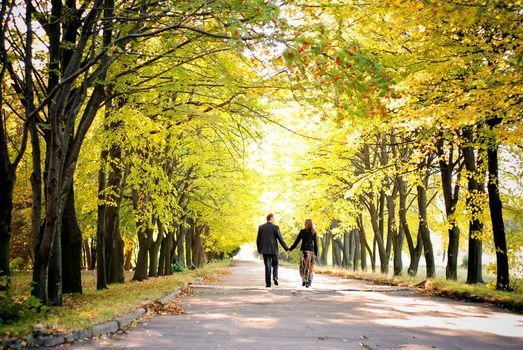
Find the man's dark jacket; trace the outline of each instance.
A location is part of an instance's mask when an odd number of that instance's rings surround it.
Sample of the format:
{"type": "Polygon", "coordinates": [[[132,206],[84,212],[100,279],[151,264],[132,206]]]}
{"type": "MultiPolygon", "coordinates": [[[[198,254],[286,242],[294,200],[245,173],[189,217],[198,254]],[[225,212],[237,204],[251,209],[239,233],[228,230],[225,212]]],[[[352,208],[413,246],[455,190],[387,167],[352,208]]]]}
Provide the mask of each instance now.
{"type": "Polygon", "coordinates": [[[278,254],[278,248],[277,239],[284,249],[288,251],[288,247],[284,241],[280,231],[279,227],[269,221],[264,224],[259,226],[258,230],[257,241],[257,249],[260,254],[278,254]]]}

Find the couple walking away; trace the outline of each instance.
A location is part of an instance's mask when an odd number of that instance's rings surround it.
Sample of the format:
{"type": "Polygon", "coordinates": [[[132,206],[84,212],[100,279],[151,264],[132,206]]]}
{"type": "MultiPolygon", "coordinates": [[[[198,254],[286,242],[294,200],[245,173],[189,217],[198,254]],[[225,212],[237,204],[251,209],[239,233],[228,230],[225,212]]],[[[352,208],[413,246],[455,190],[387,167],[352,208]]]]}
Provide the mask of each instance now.
{"type": "Polygon", "coordinates": [[[279,252],[278,245],[278,241],[286,251],[290,252],[302,241],[300,252],[300,275],[302,279],[302,286],[309,287],[311,286],[313,274],[313,268],[318,251],[317,238],[314,225],[311,219],[305,219],[304,228],[300,231],[293,245],[289,248],[284,241],[279,228],[275,223],[275,218],[274,214],[268,214],[266,223],[258,227],[257,246],[258,253],[263,255],[265,270],[265,280],[267,289],[271,287],[271,274],[274,285],[278,286],[278,256],[279,252]]]}

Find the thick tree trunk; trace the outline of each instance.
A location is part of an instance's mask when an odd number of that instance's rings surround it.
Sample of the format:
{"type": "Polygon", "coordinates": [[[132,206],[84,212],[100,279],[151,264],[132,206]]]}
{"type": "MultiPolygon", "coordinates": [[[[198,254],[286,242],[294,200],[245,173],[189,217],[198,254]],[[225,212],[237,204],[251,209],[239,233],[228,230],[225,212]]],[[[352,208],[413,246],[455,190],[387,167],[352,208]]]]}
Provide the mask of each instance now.
{"type": "MultiPolygon", "coordinates": [[[[387,204],[388,218],[387,227],[388,235],[387,250],[389,247],[389,239],[392,245],[392,249],[394,253],[393,258],[393,274],[397,276],[401,275],[403,267],[402,260],[403,232],[402,230],[398,230],[398,227],[396,221],[396,211],[395,202],[397,194],[397,188],[395,184],[393,194],[387,197],[387,204]]],[[[386,256],[390,256],[389,251],[386,256]]]]}
{"type": "Polygon", "coordinates": [[[149,249],[149,270],[148,277],[157,277],[158,275],[159,249],[164,239],[164,228],[161,222],[158,220],[157,222],[158,232],[156,240],[151,237],[151,243],[149,249]]]}
{"type": "Polygon", "coordinates": [[[96,240],[96,258],[97,280],[97,290],[107,289],[106,264],[105,251],[104,225],[106,205],[104,204],[105,196],[104,194],[106,186],[106,179],[104,161],[107,157],[107,151],[102,151],[101,157],[102,161],[100,167],[98,177],[98,208],[96,240]]]}
{"type": "MultiPolygon", "coordinates": [[[[120,144],[112,143],[107,154],[107,159],[101,159],[109,163],[107,178],[107,183],[105,196],[105,200],[112,204],[106,206],[103,212],[104,216],[103,225],[105,244],[106,274],[107,283],[124,283],[124,243],[120,231],[120,219],[119,215],[124,184],[121,157],[121,149],[120,144]]],[[[119,128],[120,124],[110,125],[109,128],[119,128]]]]}
{"type": "Polygon", "coordinates": [[[171,229],[167,234],[165,238],[162,242],[160,250],[160,254],[158,272],[159,275],[172,275],[172,269],[171,265],[172,259],[171,259],[173,247],[173,241],[174,231],[171,229]]]}
{"type": "MultiPolygon", "coordinates": [[[[49,297],[51,304],[59,306],[62,304],[63,282],[62,250],[61,235],[61,231],[60,234],[55,234],[49,266],[48,275],[48,289],[49,297]]],[[[55,229],[59,229],[58,227],[55,229]]]]}
{"type": "MultiPolygon", "coordinates": [[[[6,167],[6,159],[1,159],[2,163],[0,165],[0,276],[10,274],[9,261],[9,249],[11,230],[10,232],[11,225],[13,202],[13,191],[16,177],[14,172],[11,169],[9,162],[6,167]]],[[[7,157],[7,162],[10,160],[7,157]]]]}
{"type": "Polygon", "coordinates": [[[402,257],[403,247],[404,235],[403,230],[399,230],[398,236],[395,238],[393,246],[394,255],[394,259],[393,263],[394,267],[394,275],[398,276],[402,275],[403,265],[402,257]]]}
{"type": "Polygon", "coordinates": [[[63,247],[62,252],[62,261],[63,291],[65,293],[82,293],[81,273],[82,261],[82,235],[76,219],[74,196],[74,188],[71,188],[69,193],[62,220],[62,225],[61,246],[63,247]]]}
{"type": "MultiPolygon", "coordinates": [[[[32,192],[31,215],[33,243],[34,260],[33,269],[33,283],[38,283],[38,272],[40,268],[40,259],[38,253],[42,238],[43,231],[41,222],[42,212],[42,181],[41,158],[40,141],[34,118],[30,124],[32,154],[31,152],[32,160],[32,166],[33,168],[30,180],[32,192]]],[[[31,293],[35,294],[34,289],[31,293]]]]}
{"type": "MultiPolygon", "coordinates": [[[[510,290],[509,275],[509,270],[507,250],[506,237],[503,219],[502,204],[498,185],[499,183],[498,144],[494,142],[487,150],[488,159],[488,172],[489,174],[487,187],[488,191],[489,205],[497,263],[497,274],[496,289],[501,290],[510,290]]],[[[489,126],[492,128],[499,123],[499,119],[489,121],[489,126]]]]}
{"type": "Polygon", "coordinates": [[[421,238],[423,242],[424,252],[426,263],[426,272],[427,278],[431,278],[435,277],[435,265],[433,249],[432,244],[430,237],[430,231],[428,226],[427,213],[426,182],[422,185],[417,185],[418,200],[419,220],[419,230],[421,238]]]}
{"type": "MultiPolygon", "coordinates": [[[[471,219],[469,223],[468,261],[467,272],[467,283],[472,284],[479,283],[483,283],[482,274],[482,240],[483,224],[480,219],[483,209],[478,203],[479,198],[474,198],[485,194],[484,187],[478,179],[478,175],[481,175],[481,170],[478,172],[473,144],[474,140],[472,129],[469,127],[464,129],[463,134],[467,141],[466,145],[463,148],[463,153],[467,175],[468,185],[467,208],[471,215],[471,219]]],[[[478,161],[480,165],[482,163],[478,161]]]]}
{"type": "Polygon", "coordinates": [[[193,262],[196,267],[201,267],[206,264],[206,260],[203,243],[203,237],[204,232],[207,232],[208,228],[207,226],[198,226],[195,231],[195,234],[193,238],[193,250],[192,254],[193,258],[193,262]]]}
{"type": "Polygon", "coordinates": [[[45,183],[46,201],[46,216],[43,231],[42,240],[38,251],[40,266],[38,273],[38,282],[35,292],[44,305],[48,305],[52,304],[57,305],[61,305],[61,293],[62,289],[61,270],[61,221],[62,219],[60,210],[61,204],[60,196],[62,167],[64,158],[59,131],[59,123],[57,113],[52,113],[54,121],[51,122],[50,140],[47,144],[48,151],[48,168],[47,179],[45,183]],[[53,280],[48,280],[51,274],[53,280]]]}
{"type": "Polygon", "coordinates": [[[147,279],[148,261],[148,254],[152,240],[152,231],[148,228],[144,228],[139,225],[138,228],[138,237],[139,247],[138,256],[136,264],[135,272],[133,276],[133,280],[141,281],[147,279]]]}

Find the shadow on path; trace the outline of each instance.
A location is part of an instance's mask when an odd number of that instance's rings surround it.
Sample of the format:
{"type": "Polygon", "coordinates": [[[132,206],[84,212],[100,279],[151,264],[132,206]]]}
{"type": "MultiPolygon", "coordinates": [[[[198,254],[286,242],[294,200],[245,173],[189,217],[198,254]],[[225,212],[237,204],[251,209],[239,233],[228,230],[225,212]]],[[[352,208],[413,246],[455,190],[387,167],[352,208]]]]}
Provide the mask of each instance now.
{"type": "Polygon", "coordinates": [[[230,268],[231,273],[212,285],[194,286],[195,295],[184,298],[179,303],[188,314],[173,316],[157,316],[130,330],[127,334],[110,336],[86,343],[74,345],[73,349],[315,349],[523,349],[523,315],[482,304],[463,303],[445,298],[417,295],[410,289],[367,284],[362,281],[349,280],[328,276],[316,276],[311,289],[302,288],[297,270],[280,267],[280,287],[263,288],[263,264],[258,261],[240,261],[230,268]]]}

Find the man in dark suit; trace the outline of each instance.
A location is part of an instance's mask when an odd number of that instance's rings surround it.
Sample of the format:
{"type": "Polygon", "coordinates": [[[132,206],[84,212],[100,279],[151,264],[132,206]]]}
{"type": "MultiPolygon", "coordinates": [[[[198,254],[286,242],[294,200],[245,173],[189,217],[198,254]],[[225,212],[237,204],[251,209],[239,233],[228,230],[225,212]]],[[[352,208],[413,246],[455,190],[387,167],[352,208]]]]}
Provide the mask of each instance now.
{"type": "Polygon", "coordinates": [[[259,254],[263,254],[265,269],[265,279],[267,288],[271,288],[271,270],[272,268],[273,281],[276,286],[278,286],[278,257],[279,251],[277,242],[278,240],[286,252],[290,250],[284,241],[279,228],[275,223],[275,216],[272,214],[268,214],[266,223],[259,226],[257,238],[257,249],[259,254]]]}

